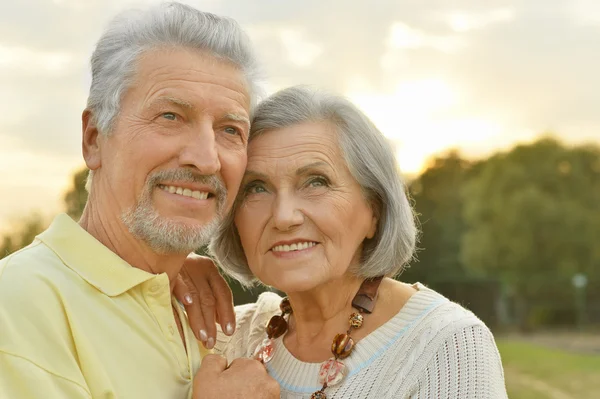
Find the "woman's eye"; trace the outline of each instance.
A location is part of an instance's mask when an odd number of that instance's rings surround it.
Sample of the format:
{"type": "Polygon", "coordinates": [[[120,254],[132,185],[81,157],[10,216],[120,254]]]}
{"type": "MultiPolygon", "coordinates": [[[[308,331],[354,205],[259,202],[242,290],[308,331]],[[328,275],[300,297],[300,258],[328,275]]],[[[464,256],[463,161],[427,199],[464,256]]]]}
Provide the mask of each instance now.
{"type": "Polygon", "coordinates": [[[308,181],[309,186],[314,187],[326,187],[328,186],[328,182],[325,178],[321,177],[316,177],[308,181]]]}
{"type": "Polygon", "coordinates": [[[175,120],[177,119],[177,115],[174,113],[170,112],[166,112],[162,114],[162,117],[169,120],[175,120]]]}
{"type": "Polygon", "coordinates": [[[241,135],[241,133],[239,129],[235,127],[227,127],[223,130],[227,133],[233,135],[241,135]]]}
{"type": "Polygon", "coordinates": [[[246,185],[245,190],[244,190],[246,194],[257,194],[264,193],[267,191],[263,184],[259,182],[253,182],[246,185]]]}

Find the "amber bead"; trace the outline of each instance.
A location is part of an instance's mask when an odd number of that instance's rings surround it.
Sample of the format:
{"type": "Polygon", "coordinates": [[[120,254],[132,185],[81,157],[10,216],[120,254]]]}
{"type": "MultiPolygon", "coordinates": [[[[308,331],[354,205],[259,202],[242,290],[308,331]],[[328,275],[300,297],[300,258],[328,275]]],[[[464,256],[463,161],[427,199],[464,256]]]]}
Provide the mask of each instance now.
{"type": "Polygon", "coordinates": [[[286,332],[288,327],[287,322],[284,317],[279,315],[274,315],[270,320],[266,328],[267,336],[270,338],[277,338],[286,332]]]}
{"type": "Polygon", "coordinates": [[[350,315],[349,322],[350,326],[354,328],[359,328],[362,326],[363,322],[363,316],[359,313],[355,312],[350,315]]]}
{"type": "Polygon", "coordinates": [[[327,398],[326,394],[322,391],[317,391],[311,395],[311,399],[327,399],[327,398]]]}
{"type": "Polygon", "coordinates": [[[344,359],[350,355],[352,351],[354,346],[354,342],[352,338],[347,334],[337,334],[334,339],[332,345],[332,352],[336,358],[344,359]]]}
{"type": "Polygon", "coordinates": [[[281,310],[283,314],[288,314],[292,313],[292,308],[289,300],[286,296],[285,298],[283,298],[280,304],[280,310],[281,310]]]}

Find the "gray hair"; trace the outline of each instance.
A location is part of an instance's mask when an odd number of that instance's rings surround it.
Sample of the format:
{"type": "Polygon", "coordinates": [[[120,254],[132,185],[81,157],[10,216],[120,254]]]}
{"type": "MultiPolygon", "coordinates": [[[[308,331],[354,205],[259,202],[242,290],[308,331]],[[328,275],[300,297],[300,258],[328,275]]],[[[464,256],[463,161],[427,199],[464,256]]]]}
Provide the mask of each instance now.
{"type": "Polygon", "coordinates": [[[164,47],[177,47],[194,49],[208,52],[215,57],[226,60],[239,67],[246,77],[251,96],[251,111],[258,102],[259,90],[259,70],[257,61],[249,40],[235,20],[200,11],[192,7],[175,2],[157,5],[146,10],[131,10],[123,12],[112,20],[98,42],[91,59],[92,81],[87,106],[92,112],[93,120],[101,133],[109,134],[118,115],[122,98],[129,86],[136,70],[136,64],[141,55],[148,50],[164,47]]]}
{"type": "MultiPolygon", "coordinates": [[[[99,40],[91,58],[92,81],[87,106],[92,113],[92,120],[101,134],[109,135],[119,113],[122,98],[132,81],[139,58],[145,51],[165,47],[177,47],[206,51],[217,58],[226,60],[239,67],[246,78],[250,94],[250,113],[252,114],[261,94],[260,83],[261,73],[258,62],[248,38],[235,20],[200,11],[192,7],[175,2],[159,4],[146,10],[131,10],[121,13],[112,20],[99,40]]],[[[85,188],[90,192],[94,171],[89,171],[85,188]]]]}
{"type": "MultiPolygon", "coordinates": [[[[415,219],[395,157],[390,145],[384,136],[368,118],[347,99],[302,86],[296,86],[277,92],[259,105],[254,116],[249,141],[267,132],[306,122],[329,122],[336,127],[341,151],[352,176],[358,182],[378,219],[377,230],[373,238],[364,240],[361,260],[358,270],[350,271],[359,277],[394,276],[401,272],[408,261],[412,259],[417,239],[417,230],[415,219]]],[[[211,241],[210,250],[225,272],[245,285],[249,286],[257,281],[248,266],[234,222],[234,213],[240,201],[239,195],[233,209],[211,241]]]]}

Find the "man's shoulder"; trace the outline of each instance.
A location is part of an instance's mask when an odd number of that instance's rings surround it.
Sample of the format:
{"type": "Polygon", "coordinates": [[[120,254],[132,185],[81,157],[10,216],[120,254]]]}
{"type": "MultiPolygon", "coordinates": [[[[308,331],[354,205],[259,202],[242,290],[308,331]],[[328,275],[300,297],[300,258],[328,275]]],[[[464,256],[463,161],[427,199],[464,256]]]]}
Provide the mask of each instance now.
{"type": "Polygon", "coordinates": [[[26,247],[0,260],[0,303],[12,307],[19,305],[24,305],[33,301],[41,301],[56,297],[60,294],[67,293],[74,280],[74,272],[63,263],[59,256],[43,243],[37,239],[26,247]]]}
{"type": "Polygon", "coordinates": [[[57,255],[37,239],[30,245],[0,260],[0,324],[3,332],[0,336],[0,351],[27,359],[39,365],[47,366],[59,361],[70,361],[73,351],[72,338],[69,321],[65,309],[71,293],[75,292],[76,284],[71,270],[65,266],[57,255]]]}

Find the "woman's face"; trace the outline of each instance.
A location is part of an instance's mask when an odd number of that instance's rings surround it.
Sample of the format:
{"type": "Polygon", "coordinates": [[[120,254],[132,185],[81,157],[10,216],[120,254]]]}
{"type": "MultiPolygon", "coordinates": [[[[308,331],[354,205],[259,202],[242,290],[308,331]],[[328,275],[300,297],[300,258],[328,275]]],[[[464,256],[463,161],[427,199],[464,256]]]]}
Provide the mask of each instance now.
{"type": "Polygon", "coordinates": [[[363,239],[374,237],[377,221],[358,184],[351,175],[341,154],[335,128],[326,122],[299,124],[265,133],[251,142],[248,148],[248,162],[240,193],[242,200],[235,215],[235,222],[251,271],[264,283],[289,293],[307,291],[344,275],[350,266],[359,262],[363,239]]]}

